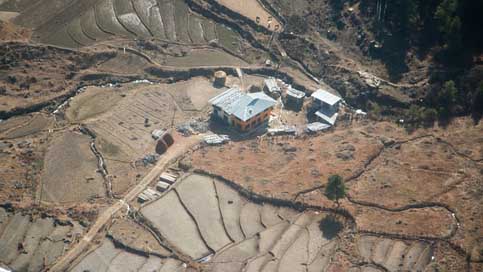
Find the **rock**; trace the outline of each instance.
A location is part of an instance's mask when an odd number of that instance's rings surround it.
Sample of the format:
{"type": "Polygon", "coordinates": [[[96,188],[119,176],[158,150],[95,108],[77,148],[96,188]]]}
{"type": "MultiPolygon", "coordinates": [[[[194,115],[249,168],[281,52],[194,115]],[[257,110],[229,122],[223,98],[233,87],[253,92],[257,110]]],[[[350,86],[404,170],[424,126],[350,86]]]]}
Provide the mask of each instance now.
{"type": "Polygon", "coordinates": [[[183,171],[187,171],[191,169],[192,167],[192,162],[190,158],[188,157],[184,157],[186,158],[181,159],[178,164],[179,168],[183,170],[183,171]]]}
{"type": "Polygon", "coordinates": [[[336,157],[345,161],[352,160],[354,159],[353,154],[353,152],[351,151],[346,150],[341,152],[336,153],[336,157]]]}

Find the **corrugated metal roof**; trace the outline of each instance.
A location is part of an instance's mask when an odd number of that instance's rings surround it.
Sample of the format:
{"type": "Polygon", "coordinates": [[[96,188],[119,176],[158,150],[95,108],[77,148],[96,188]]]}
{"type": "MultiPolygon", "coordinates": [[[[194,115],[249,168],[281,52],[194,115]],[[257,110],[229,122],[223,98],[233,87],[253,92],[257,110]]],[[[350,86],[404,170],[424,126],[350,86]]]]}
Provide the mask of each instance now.
{"type": "Polygon", "coordinates": [[[276,101],[267,95],[261,92],[255,93],[251,93],[247,94],[240,91],[239,87],[234,87],[215,97],[209,100],[211,104],[220,108],[228,114],[232,114],[242,121],[246,121],[262,112],[276,104],[276,101]]]}
{"type": "Polygon", "coordinates": [[[266,85],[270,92],[281,92],[281,90],[277,83],[275,78],[271,77],[269,78],[264,80],[265,85],[266,85]]]}
{"type": "Polygon", "coordinates": [[[247,95],[240,91],[239,87],[236,86],[231,88],[224,92],[216,96],[209,100],[211,104],[220,108],[224,111],[229,114],[233,114],[233,109],[237,104],[240,98],[241,98],[247,95]]]}
{"type": "Polygon", "coordinates": [[[234,110],[232,114],[242,121],[246,121],[259,114],[269,108],[274,106],[276,103],[276,101],[262,92],[257,93],[251,93],[244,97],[240,99],[238,104],[234,110]]]}
{"type": "Polygon", "coordinates": [[[327,104],[332,105],[334,105],[341,100],[341,98],[327,91],[320,89],[319,89],[311,95],[313,97],[318,100],[322,101],[327,104]]]}
{"type": "Polygon", "coordinates": [[[339,113],[334,113],[333,115],[329,116],[327,115],[323,112],[319,110],[314,114],[319,117],[324,121],[330,124],[330,125],[334,125],[336,121],[338,114],[339,113]]]}
{"type": "Polygon", "coordinates": [[[305,93],[296,89],[295,89],[291,87],[287,89],[287,95],[290,95],[291,96],[299,99],[305,97],[305,93]]]}
{"type": "Polygon", "coordinates": [[[315,123],[311,123],[307,124],[306,129],[310,132],[315,132],[325,130],[331,127],[330,125],[321,123],[319,122],[313,122],[315,123]]]}

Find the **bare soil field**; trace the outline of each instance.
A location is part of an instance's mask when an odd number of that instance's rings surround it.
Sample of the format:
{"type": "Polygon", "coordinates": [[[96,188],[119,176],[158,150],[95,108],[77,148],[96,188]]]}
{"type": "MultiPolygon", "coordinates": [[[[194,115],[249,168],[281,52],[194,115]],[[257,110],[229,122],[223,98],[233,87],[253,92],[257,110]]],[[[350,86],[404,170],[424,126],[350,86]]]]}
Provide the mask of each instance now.
{"type": "Polygon", "coordinates": [[[70,102],[65,114],[68,121],[73,122],[80,122],[99,115],[113,108],[122,98],[123,93],[122,90],[112,88],[90,87],[85,89],[83,93],[77,96],[70,102]]]}
{"type": "Polygon", "coordinates": [[[246,62],[236,57],[225,52],[219,50],[207,49],[195,49],[190,51],[184,56],[168,56],[162,64],[167,66],[184,67],[191,67],[214,66],[239,66],[243,67],[249,65],[246,62]]]}
{"type": "Polygon", "coordinates": [[[119,244],[121,244],[125,247],[133,250],[142,251],[150,254],[163,257],[168,257],[172,256],[172,253],[158,242],[152,233],[142,226],[130,220],[126,219],[120,219],[115,221],[109,229],[108,236],[114,241],[119,244]]]}
{"type": "Polygon", "coordinates": [[[54,262],[57,258],[63,254],[65,249],[72,242],[73,236],[81,234],[82,229],[67,225],[59,225],[51,218],[34,217],[20,213],[12,213],[0,208],[0,248],[3,248],[0,252],[0,263],[6,264],[15,271],[41,271],[45,266],[54,262]]]}
{"type": "Polygon", "coordinates": [[[96,134],[96,145],[106,161],[106,167],[112,179],[112,189],[115,194],[121,194],[137,181],[148,169],[143,166],[135,166],[135,162],[142,159],[146,155],[155,153],[156,141],[152,139],[151,132],[155,129],[172,129],[172,125],[178,125],[197,118],[207,118],[206,109],[208,105],[208,99],[221,91],[212,87],[210,81],[204,78],[195,78],[190,80],[171,84],[125,84],[120,87],[112,88],[102,88],[94,87],[88,88],[81,94],[71,100],[66,110],[67,120],[76,123],[81,121],[96,134]]]}
{"type": "Polygon", "coordinates": [[[120,248],[116,248],[115,244],[110,239],[104,239],[99,247],[93,251],[71,269],[69,271],[83,272],[84,271],[143,271],[147,272],[158,271],[160,272],[165,271],[169,271],[178,272],[185,271],[185,267],[182,266],[182,263],[177,260],[168,258],[167,259],[154,256],[148,256],[138,255],[124,250],[120,248]]]}
{"type": "Polygon", "coordinates": [[[481,132],[481,125],[475,126],[468,120],[458,120],[447,128],[422,129],[411,135],[400,128],[389,123],[361,124],[337,130],[303,140],[284,137],[256,139],[232,143],[219,147],[203,147],[189,156],[193,166],[227,178],[256,193],[271,197],[299,201],[318,206],[333,206],[322,194],[328,175],[337,173],[345,178],[349,189],[349,198],[341,204],[355,217],[357,228],[362,231],[433,238],[447,237],[454,243],[462,246],[467,253],[474,256],[474,260],[481,258],[477,252],[481,249],[481,223],[481,199],[476,198],[478,183],[481,178],[481,162],[469,156],[479,152],[479,147],[469,152],[468,142],[463,139],[471,139],[481,132]]]}
{"type": "Polygon", "coordinates": [[[57,203],[86,201],[93,198],[105,197],[105,189],[102,176],[97,171],[97,159],[90,149],[91,138],[74,131],[66,131],[56,134],[50,143],[45,157],[44,168],[41,179],[42,187],[42,201],[57,203]]]}
{"type": "Polygon", "coordinates": [[[192,174],[178,182],[175,187],[159,199],[142,207],[141,211],[145,218],[168,243],[166,247],[175,249],[193,259],[198,259],[210,254],[214,254],[205,265],[207,271],[260,271],[277,268],[281,271],[308,271],[324,270],[329,264],[339,239],[334,237],[327,238],[324,233],[319,227],[319,221],[328,214],[308,211],[302,213],[288,208],[277,207],[266,203],[254,203],[238,194],[235,190],[223,182],[204,175],[192,174]]]}
{"type": "Polygon", "coordinates": [[[283,25],[271,14],[264,8],[258,0],[247,0],[243,1],[231,0],[216,0],[217,2],[238,13],[250,19],[260,25],[268,29],[273,31],[280,32],[283,30],[283,25]]]}

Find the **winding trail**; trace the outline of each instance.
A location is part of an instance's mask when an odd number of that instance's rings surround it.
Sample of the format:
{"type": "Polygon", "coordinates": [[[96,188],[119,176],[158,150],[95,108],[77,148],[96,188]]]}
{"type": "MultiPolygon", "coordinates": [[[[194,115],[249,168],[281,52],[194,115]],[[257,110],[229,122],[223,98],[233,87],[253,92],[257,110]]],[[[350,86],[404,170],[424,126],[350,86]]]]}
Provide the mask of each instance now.
{"type": "Polygon", "coordinates": [[[175,143],[160,159],[157,163],[145,177],[122,198],[117,201],[112,205],[99,214],[95,222],[79,242],[79,243],[75,245],[59,260],[51,267],[47,270],[52,271],[65,271],[73,261],[87,249],[98,233],[102,231],[106,225],[110,222],[112,216],[122,209],[126,203],[133,201],[150,183],[158,177],[171,162],[186,152],[194,146],[200,143],[203,135],[199,135],[186,138],[179,138],[175,143]]]}

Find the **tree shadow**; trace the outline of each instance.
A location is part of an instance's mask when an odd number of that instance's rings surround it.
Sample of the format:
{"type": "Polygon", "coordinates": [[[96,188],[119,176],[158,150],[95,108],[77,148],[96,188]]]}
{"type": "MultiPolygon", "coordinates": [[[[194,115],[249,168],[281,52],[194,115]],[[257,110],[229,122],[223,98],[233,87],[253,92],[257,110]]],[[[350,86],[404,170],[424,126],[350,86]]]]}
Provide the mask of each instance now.
{"type": "Polygon", "coordinates": [[[319,227],[322,232],[323,237],[329,240],[332,239],[337,236],[339,232],[343,229],[343,224],[333,215],[328,215],[319,222],[319,227]]]}

